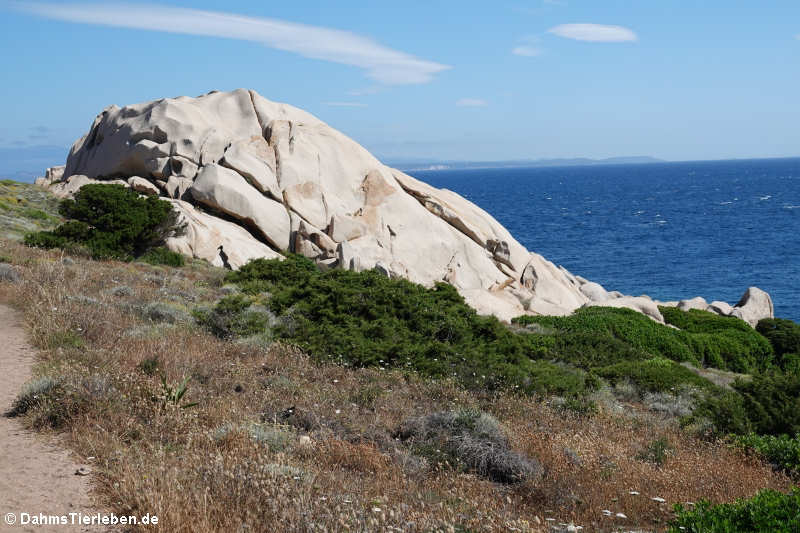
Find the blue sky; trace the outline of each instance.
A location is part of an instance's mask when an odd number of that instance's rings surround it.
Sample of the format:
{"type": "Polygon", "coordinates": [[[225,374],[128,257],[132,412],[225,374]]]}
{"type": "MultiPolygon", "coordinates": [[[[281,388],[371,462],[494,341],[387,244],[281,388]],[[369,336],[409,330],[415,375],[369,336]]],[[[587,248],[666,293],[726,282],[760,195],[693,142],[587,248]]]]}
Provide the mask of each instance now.
{"type": "Polygon", "coordinates": [[[5,77],[0,89],[0,148],[46,145],[68,146],[86,131],[96,114],[109,104],[123,105],[167,96],[196,95],[215,89],[253,88],[267,98],[305,108],[384,158],[486,160],[649,155],[670,160],[800,156],[800,3],[795,0],[755,1],[583,0],[372,2],[337,1],[273,2],[269,1],[136,3],[0,2],[0,67],[5,77]]]}

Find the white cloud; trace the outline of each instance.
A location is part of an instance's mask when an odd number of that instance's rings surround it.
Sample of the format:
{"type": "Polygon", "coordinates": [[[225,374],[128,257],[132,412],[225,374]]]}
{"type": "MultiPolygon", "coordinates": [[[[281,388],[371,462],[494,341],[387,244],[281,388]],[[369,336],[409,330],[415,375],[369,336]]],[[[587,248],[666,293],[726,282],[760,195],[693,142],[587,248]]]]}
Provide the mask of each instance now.
{"type": "Polygon", "coordinates": [[[512,49],[512,54],[527,57],[534,57],[538,56],[542,54],[542,50],[538,47],[527,45],[522,45],[516,47],[512,49]]]}
{"type": "Polygon", "coordinates": [[[324,102],[325,105],[335,107],[350,107],[354,108],[367,107],[367,103],[351,102],[324,102]]]}
{"type": "Polygon", "coordinates": [[[800,40],[800,34],[796,34],[795,37],[796,40],[800,40]]]}
{"type": "Polygon", "coordinates": [[[471,98],[461,98],[456,102],[456,106],[463,107],[485,107],[489,104],[485,100],[481,99],[471,98]]]}
{"type": "Polygon", "coordinates": [[[565,24],[553,27],[548,32],[562,37],[581,41],[598,42],[624,42],[637,41],[639,37],[631,30],[621,26],[605,25],[582,23],[576,24],[565,24]]]}
{"type": "Polygon", "coordinates": [[[306,57],[354,66],[364,69],[368,77],[383,84],[417,84],[429,82],[436,74],[451,67],[423,59],[389,48],[369,38],[351,32],[269,18],[253,17],[228,13],[166,6],[154,4],[101,3],[15,2],[11,5],[19,10],[47,18],[80,23],[226,38],[256,42],[272,48],[295,53],[306,57]]]}

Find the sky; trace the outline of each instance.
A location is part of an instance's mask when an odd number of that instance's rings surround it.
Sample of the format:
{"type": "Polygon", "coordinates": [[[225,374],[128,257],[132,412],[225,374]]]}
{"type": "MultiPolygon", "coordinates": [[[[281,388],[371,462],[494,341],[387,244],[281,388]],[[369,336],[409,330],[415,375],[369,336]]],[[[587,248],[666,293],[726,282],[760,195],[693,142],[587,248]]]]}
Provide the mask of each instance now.
{"type": "Polygon", "coordinates": [[[160,3],[0,1],[0,70],[5,74],[0,90],[0,158],[13,158],[14,149],[64,151],[87,130],[95,116],[109,104],[125,105],[165,97],[202,94],[212,90],[253,89],[267,98],[306,109],[386,160],[495,160],[646,155],[671,160],[800,156],[800,3],[796,0],[747,1],[735,0],[587,0],[354,2],[180,1],[160,3]]]}

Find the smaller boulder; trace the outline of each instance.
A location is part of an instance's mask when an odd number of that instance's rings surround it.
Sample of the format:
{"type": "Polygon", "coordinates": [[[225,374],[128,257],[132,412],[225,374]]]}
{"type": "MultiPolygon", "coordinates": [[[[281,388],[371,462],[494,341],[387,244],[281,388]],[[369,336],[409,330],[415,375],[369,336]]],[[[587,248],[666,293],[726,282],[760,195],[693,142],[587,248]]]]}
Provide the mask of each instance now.
{"type": "Polygon", "coordinates": [[[712,301],[705,310],[723,316],[729,316],[733,311],[733,307],[726,302],[722,301],[712,301]]]}
{"type": "Polygon", "coordinates": [[[584,294],[590,300],[594,302],[602,302],[608,300],[610,297],[607,291],[599,284],[595,282],[587,282],[580,286],[580,292],[584,294]]]}
{"type": "Polygon", "coordinates": [[[156,186],[146,179],[138,176],[133,176],[127,180],[128,185],[134,190],[143,194],[150,195],[159,195],[159,190],[156,186]]]}
{"type": "Polygon", "coordinates": [[[681,300],[677,305],[678,309],[688,312],[690,309],[707,310],[708,304],[704,298],[699,296],[694,298],[690,299],[681,300]]]}

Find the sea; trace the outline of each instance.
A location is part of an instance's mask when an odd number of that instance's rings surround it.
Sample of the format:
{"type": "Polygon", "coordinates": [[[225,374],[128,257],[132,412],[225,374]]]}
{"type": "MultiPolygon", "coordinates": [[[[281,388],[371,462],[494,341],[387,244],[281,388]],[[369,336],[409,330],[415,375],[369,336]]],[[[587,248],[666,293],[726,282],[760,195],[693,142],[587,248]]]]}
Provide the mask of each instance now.
{"type": "Polygon", "coordinates": [[[662,302],[702,296],[708,301],[721,300],[735,305],[748,286],[757,286],[772,295],[776,316],[800,322],[800,158],[520,168],[491,168],[452,170],[415,170],[407,172],[431,185],[456,191],[495,217],[520,243],[558,265],[612,290],[632,295],[647,295],[662,302]]]}

